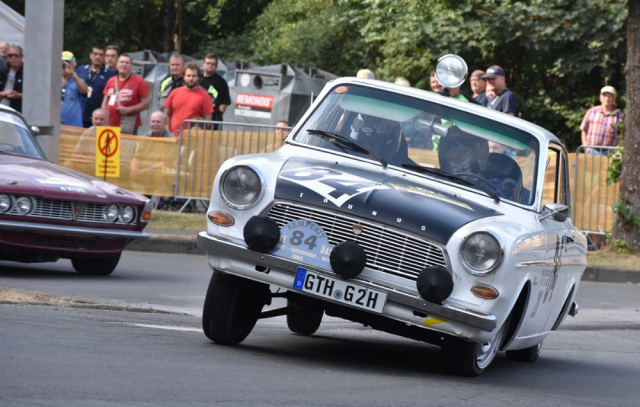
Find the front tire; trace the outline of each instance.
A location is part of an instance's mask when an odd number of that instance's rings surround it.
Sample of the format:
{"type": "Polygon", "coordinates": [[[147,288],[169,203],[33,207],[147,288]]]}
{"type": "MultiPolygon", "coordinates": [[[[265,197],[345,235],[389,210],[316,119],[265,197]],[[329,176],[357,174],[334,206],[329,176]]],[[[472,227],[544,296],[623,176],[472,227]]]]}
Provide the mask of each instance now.
{"type": "Polygon", "coordinates": [[[206,295],[203,310],[203,329],[206,336],[214,342],[225,345],[236,345],[240,343],[250,334],[256,323],[264,305],[270,302],[270,293],[268,285],[217,271],[214,271],[206,295]]]}
{"type": "Polygon", "coordinates": [[[118,253],[117,255],[99,258],[71,258],[72,265],[78,274],[85,275],[103,276],[110,275],[116,268],[119,262],[122,253],[118,253]]]}
{"type": "Polygon", "coordinates": [[[468,377],[474,377],[482,374],[495,358],[496,355],[501,346],[506,334],[507,323],[505,323],[496,333],[492,339],[484,343],[477,343],[451,337],[446,338],[441,350],[443,367],[444,372],[452,375],[468,377]]]}
{"type": "Polygon", "coordinates": [[[299,307],[300,311],[295,313],[287,314],[286,319],[288,328],[294,333],[302,335],[312,335],[317,331],[321,323],[324,313],[324,309],[310,308],[296,305],[294,302],[288,301],[288,307],[299,307]]]}
{"type": "Polygon", "coordinates": [[[528,363],[533,363],[537,361],[540,355],[541,344],[538,344],[531,347],[518,350],[506,351],[506,356],[508,360],[519,362],[528,363]]]}

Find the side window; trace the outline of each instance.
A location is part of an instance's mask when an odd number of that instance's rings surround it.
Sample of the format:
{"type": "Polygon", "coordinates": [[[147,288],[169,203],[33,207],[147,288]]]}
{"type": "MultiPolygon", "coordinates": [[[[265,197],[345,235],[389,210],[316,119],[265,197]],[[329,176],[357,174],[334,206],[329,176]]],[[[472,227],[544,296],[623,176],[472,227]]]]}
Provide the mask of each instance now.
{"type": "Polygon", "coordinates": [[[565,172],[566,162],[560,148],[555,149],[552,145],[547,151],[545,163],[545,170],[543,187],[542,202],[543,205],[549,203],[556,203],[568,205],[569,198],[567,192],[567,180],[565,172]]]}

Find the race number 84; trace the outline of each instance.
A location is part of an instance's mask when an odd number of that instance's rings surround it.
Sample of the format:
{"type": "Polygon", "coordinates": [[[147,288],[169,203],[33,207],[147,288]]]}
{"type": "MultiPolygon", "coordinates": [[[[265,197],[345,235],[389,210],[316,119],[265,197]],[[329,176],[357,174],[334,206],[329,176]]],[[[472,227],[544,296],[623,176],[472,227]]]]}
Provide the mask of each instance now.
{"type": "Polygon", "coordinates": [[[317,245],[317,235],[314,234],[308,237],[305,237],[305,233],[299,230],[295,230],[289,239],[289,243],[293,246],[299,246],[303,245],[307,247],[311,252],[317,245]]]}

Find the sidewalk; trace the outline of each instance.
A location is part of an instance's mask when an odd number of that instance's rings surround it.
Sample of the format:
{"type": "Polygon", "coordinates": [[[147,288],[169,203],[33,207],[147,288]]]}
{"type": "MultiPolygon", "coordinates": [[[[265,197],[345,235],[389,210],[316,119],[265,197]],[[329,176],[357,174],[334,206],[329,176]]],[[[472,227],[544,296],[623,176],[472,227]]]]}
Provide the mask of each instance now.
{"type": "MultiPolygon", "coordinates": [[[[177,253],[203,255],[206,253],[197,247],[197,231],[188,230],[161,229],[148,227],[144,230],[152,237],[147,241],[139,241],[130,243],[125,250],[163,253],[177,253]]],[[[640,271],[597,268],[587,267],[584,272],[581,281],[617,283],[640,283],[640,271]]]]}

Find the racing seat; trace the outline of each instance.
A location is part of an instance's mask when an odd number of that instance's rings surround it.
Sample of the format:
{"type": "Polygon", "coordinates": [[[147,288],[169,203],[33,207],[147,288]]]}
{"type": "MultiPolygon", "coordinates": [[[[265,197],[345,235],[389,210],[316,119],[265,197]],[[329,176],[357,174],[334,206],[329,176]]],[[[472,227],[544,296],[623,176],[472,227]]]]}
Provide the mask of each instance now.
{"type": "Polygon", "coordinates": [[[528,199],[526,196],[528,192],[523,186],[522,181],[522,172],[519,166],[514,159],[504,154],[496,153],[489,153],[484,171],[482,173],[483,177],[490,181],[499,191],[501,197],[524,204],[528,199]]]}

